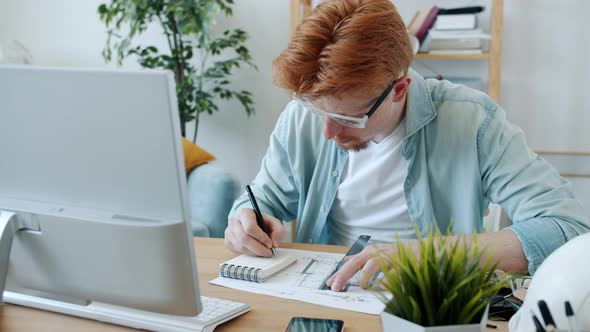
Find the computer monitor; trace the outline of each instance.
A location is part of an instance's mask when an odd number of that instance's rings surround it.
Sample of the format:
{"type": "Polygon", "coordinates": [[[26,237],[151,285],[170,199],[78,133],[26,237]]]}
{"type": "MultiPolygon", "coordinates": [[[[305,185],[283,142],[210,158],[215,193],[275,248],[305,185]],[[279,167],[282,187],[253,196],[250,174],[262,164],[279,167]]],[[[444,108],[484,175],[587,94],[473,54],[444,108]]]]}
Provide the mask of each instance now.
{"type": "Polygon", "coordinates": [[[86,304],[96,302],[171,315],[196,316],[201,309],[197,274],[186,194],[186,176],[181,146],[175,85],[171,73],[160,71],[134,71],[48,68],[20,66],[0,66],[0,227],[0,273],[7,270],[5,301],[19,304],[19,294],[40,298],[58,300],[62,303],[86,304]]]}

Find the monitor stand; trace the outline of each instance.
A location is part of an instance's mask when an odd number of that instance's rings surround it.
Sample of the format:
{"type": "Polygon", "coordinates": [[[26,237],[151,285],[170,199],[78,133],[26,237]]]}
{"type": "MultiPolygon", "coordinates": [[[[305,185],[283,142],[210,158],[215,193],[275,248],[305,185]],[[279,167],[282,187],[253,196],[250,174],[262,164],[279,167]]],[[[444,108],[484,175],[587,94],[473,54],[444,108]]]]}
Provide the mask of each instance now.
{"type": "Polygon", "coordinates": [[[18,218],[15,212],[0,210],[0,304],[3,304],[3,296],[5,288],[11,249],[14,236],[18,231],[25,230],[40,231],[40,227],[39,222],[32,218],[18,218]]]}
{"type": "MultiPolygon", "coordinates": [[[[197,320],[191,321],[193,317],[180,317],[170,316],[88,301],[72,301],[72,299],[62,299],[58,297],[43,293],[35,294],[18,293],[11,291],[5,291],[11,249],[15,234],[20,231],[35,231],[40,232],[40,224],[37,218],[28,218],[11,211],[0,210],[0,304],[9,303],[81,317],[142,329],[155,330],[198,331],[203,328],[197,320]]],[[[232,318],[240,315],[240,313],[230,317],[232,318]]]]}

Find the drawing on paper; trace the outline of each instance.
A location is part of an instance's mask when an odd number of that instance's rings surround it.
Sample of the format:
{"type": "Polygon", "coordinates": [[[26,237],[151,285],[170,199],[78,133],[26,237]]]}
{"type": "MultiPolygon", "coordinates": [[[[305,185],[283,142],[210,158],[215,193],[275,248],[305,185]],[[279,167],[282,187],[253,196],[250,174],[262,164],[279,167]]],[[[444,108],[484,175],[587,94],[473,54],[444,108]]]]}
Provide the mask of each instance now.
{"type": "Polygon", "coordinates": [[[346,292],[334,292],[330,290],[318,290],[321,284],[342,258],[344,254],[339,254],[281,248],[291,254],[297,256],[297,261],[287,269],[262,283],[257,283],[220,277],[211,281],[211,283],[240,290],[302,301],[327,306],[373,314],[377,314],[382,311],[384,306],[372,291],[366,290],[356,286],[350,286],[346,292]]]}

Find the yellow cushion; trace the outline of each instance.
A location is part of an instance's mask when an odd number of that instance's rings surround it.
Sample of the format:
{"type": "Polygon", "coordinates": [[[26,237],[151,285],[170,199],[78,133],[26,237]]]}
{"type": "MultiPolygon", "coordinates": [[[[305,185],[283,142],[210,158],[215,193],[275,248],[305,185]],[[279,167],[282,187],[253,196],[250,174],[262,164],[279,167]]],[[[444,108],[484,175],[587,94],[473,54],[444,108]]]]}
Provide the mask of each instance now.
{"type": "Polygon", "coordinates": [[[186,138],[182,137],[182,139],[184,154],[186,170],[187,174],[191,172],[196,167],[205,163],[216,160],[216,158],[208,152],[204,150],[186,138]]]}

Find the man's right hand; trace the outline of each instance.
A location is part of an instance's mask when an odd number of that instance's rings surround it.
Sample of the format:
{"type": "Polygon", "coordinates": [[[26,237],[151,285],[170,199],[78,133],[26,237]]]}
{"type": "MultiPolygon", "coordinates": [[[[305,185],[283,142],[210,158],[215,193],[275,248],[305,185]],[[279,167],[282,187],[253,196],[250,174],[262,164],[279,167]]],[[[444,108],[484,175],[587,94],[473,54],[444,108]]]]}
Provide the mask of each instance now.
{"type": "Polygon", "coordinates": [[[270,233],[270,238],[257,224],[256,217],[254,211],[248,208],[242,208],[238,213],[229,217],[228,222],[228,226],[225,231],[225,247],[234,252],[257,256],[272,257],[271,247],[278,247],[280,243],[283,239],[286,233],[285,229],[279,220],[266,214],[262,214],[266,226],[270,233]]]}

